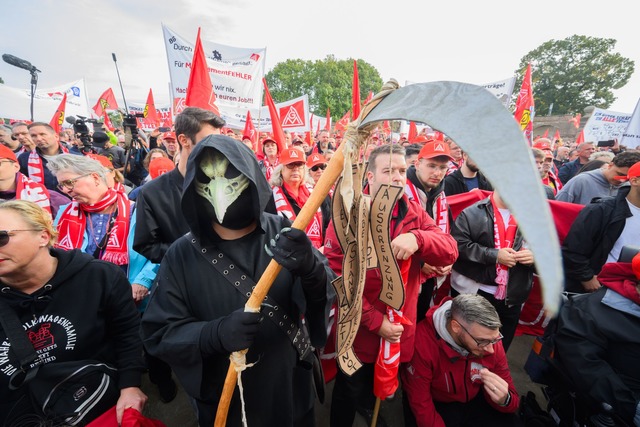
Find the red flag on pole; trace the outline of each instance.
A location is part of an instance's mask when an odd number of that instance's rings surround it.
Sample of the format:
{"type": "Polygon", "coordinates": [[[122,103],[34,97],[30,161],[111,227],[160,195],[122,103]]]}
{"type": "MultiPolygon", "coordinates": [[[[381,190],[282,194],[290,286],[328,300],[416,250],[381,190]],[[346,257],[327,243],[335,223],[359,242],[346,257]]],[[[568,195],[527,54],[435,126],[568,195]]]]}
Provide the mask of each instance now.
{"type": "Polygon", "coordinates": [[[576,139],[576,145],[579,145],[584,142],[584,130],[582,130],[579,134],[577,138],[576,139]]]}
{"type": "Polygon", "coordinates": [[[331,127],[331,121],[330,110],[331,109],[327,108],[325,130],[330,131],[331,127]]]}
{"type": "Polygon", "coordinates": [[[265,102],[268,107],[271,120],[272,128],[272,133],[273,137],[277,144],[278,148],[278,152],[281,153],[286,149],[286,141],[279,116],[278,111],[272,98],[269,91],[267,83],[265,78],[262,79],[265,90],[265,102]]]}
{"type": "Polygon", "coordinates": [[[247,112],[245,125],[242,136],[243,139],[248,138],[252,143],[255,152],[257,140],[257,132],[253,124],[250,111],[247,112]]]}
{"type": "Polygon", "coordinates": [[[336,131],[345,131],[350,119],[350,114],[351,114],[350,110],[345,113],[345,115],[336,123],[335,128],[336,131]]]}
{"type": "Polygon", "coordinates": [[[557,144],[560,142],[561,142],[561,138],[560,134],[559,129],[556,129],[553,139],[554,143],[557,144]]]}
{"type": "Polygon", "coordinates": [[[542,136],[542,138],[548,138],[549,130],[548,128],[547,128],[542,136]]]}
{"type": "MultiPolygon", "coordinates": [[[[392,343],[381,337],[379,352],[374,369],[374,378],[373,391],[374,395],[382,400],[386,399],[395,393],[398,387],[398,370],[400,362],[400,354],[401,342],[392,343]]],[[[403,316],[402,313],[387,306],[387,316],[390,322],[396,324],[410,325],[412,322],[403,316]]]]}
{"type": "Polygon", "coordinates": [[[100,96],[96,104],[93,108],[94,112],[98,117],[103,116],[104,111],[108,109],[114,110],[119,109],[112,89],[109,88],[100,96]]]}
{"type": "Polygon", "coordinates": [[[201,40],[200,33],[200,28],[198,28],[197,37],[191,67],[185,100],[185,105],[189,107],[197,107],[211,111],[216,115],[220,116],[219,110],[215,103],[216,97],[210,77],[208,67],[201,40]]]}
{"type": "Polygon", "coordinates": [[[355,59],[353,61],[353,71],[352,94],[352,102],[353,120],[355,120],[359,117],[361,109],[360,90],[359,85],[359,81],[357,63],[355,59]]]}
{"type": "Polygon", "coordinates": [[[533,132],[533,120],[535,111],[532,84],[531,70],[532,70],[531,64],[528,64],[519,94],[516,103],[516,108],[514,114],[515,119],[520,125],[526,139],[530,145],[532,144],[533,132]]]}
{"type": "Polygon", "coordinates": [[[145,107],[143,113],[144,118],[155,123],[154,126],[158,125],[159,120],[157,111],[155,107],[155,104],[152,92],[152,89],[150,89],[147,99],[145,107]]]}
{"type": "Polygon", "coordinates": [[[50,126],[51,126],[57,134],[62,130],[62,124],[64,123],[67,97],[67,94],[65,93],[59,105],[50,122],[50,126]]]}
{"type": "Polygon", "coordinates": [[[410,123],[408,135],[407,139],[411,144],[416,139],[418,135],[416,123],[412,121],[410,123]]]}
{"type": "Polygon", "coordinates": [[[107,111],[105,109],[104,114],[104,124],[110,132],[113,132],[115,129],[112,124],[108,115],[107,111]]]}

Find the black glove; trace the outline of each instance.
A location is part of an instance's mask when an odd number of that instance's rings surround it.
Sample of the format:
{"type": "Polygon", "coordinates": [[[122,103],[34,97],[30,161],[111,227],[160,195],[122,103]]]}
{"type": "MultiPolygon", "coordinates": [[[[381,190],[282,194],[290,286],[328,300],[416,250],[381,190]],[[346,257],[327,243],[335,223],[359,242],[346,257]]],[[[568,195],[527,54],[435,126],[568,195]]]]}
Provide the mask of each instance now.
{"type": "Polygon", "coordinates": [[[258,331],[263,317],[260,312],[245,312],[243,308],[233,312],[218,322],[217,333],[217,339],[220,345],[220,349],[229,352],[237,351],[249,348],[253,342],[258,331]]]}
{"type": "Polygon", "coordinates": [[[314,255],[311,242],[304,231],[293,228],[285,227],[270,242],[269,246],[265,245],[265,249],[268,254],[281,265],[295,275],[301,277],[307,276],[315,269],[317,260],[314,255]]]}

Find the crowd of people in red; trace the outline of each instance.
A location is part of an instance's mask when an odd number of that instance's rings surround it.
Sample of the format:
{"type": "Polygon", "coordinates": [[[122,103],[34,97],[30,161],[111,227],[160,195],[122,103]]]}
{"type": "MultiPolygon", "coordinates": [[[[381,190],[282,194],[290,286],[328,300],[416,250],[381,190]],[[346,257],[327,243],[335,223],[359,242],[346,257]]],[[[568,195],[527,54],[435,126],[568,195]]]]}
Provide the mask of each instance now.
{"type": "MultiPolygon", "coordinates": [[[[340,144],[343,136],[324,129],[314,136],[285,133],[286,142],[261,133],[257,140],[228,128],[219,116],[198,108],[187,108],[176,117],[173,131],[139,131],[139,150],[129,150],[123,131],[95,130],[92,149],[87,152],[72,131],[55,132],[47,122],[0,125],[0,303],[10,306],[31,336],[51,336],[47,343],[31,340],[37,353],[47,363],[84,359],[101,361],[117,369],[118,397],[112,402],[119,422],[128,407],[143,412],[147,398],[140,386],[145,371],[165,404],[175,399],[179,382],[191,400],[200,426],[212,426],[232,352],[248,348],[241,394],[236,389],[229,411],[229,425],[240,425],[244,416],[251,426],[314,426],[314,406],[323,386],[313,374],[322,365],[327,382],[334,381],[330,426],[352,426],[357,412],[371,420],[376,397],[373,392],[376,362],[381,342],[399,343],[399,377],[406,426],[524,426],[518,412],[521,398],[512,380],[506,354],[528,310],[541,311],[534,256],[508,206],[467,153],[446,135],[423,132],[411,141],[376,132],[361,153],[363,193],[372,197],[389,184],[404,189],[390,209],[389,246],[403,277],[405,324],[393,322],[379,297],[382,290],[381,267],[373,265],[366,270],[359,327],[353,340],[353,352],[362,365],[354,374],[337,369],[334,350],[340,303],[331,282],[341,274],[346,253],[334,223],[333,190],[326,195],[304,230],[291,228],[340,144]],[[243,311],[247,297],[273,258],[283,266],[259,312],[243,311]]],[[[575,388],[595,411],[604,403],[627,425],[640,425],[640,372],[634,359],[640,349],[640,256],[625,255],[640,245],[640,152],[617,145],[600,149],[588,141],[576,146],[539,136],[531,149],[560,234],[568,300],[557,318],[556,357],[575,388]]],[[[25,399],[26,390],[9,388],[14,372],[28,369],[8,348],[5,324],[0,327],[1,425],[8,425],[35,411],[25,399]]],[[[546,323],[543,315],[525,333],[542,334],[546,323]]]]}

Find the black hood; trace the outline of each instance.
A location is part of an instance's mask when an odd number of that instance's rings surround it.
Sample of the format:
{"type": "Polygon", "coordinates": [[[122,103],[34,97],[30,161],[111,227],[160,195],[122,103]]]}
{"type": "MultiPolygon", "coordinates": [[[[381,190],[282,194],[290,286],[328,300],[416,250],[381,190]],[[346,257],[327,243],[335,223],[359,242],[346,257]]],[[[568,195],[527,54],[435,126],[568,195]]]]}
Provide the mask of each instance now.
{"type": "Polygon", "coordinates": [[[187,170],[184,182],[181,203],[182,212],[193,234],[201,239],[212,233],[211,225],[213,218],[207,217],[203,209],[196,209],[202,199],[197,193],[194,185],[196,174],[196,169],[204,150],[215,150],[222,154],[237,170],[248,178],[250,182],[251,197],[253,206],[246,208],[253,210],[253,215],[258,225],[259,231],[264,232],[261,222],[262,214],[272,196],[272,191],[258,164],[255,154],[246,146],[236,140],[226,136],[216,134],[207,137],[198,143],[190,155],[187,164],[187,170]]]}

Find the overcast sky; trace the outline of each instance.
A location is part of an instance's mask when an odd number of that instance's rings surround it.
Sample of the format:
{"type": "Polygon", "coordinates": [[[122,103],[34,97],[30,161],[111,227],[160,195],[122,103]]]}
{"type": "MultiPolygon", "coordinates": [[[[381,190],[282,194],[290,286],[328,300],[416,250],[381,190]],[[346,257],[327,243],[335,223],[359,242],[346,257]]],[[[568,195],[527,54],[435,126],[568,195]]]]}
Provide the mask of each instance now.
{"type": "MultiPolygon", "coordinates": [[[[149,89],[153,89],[156,104],[169,103],[169,77],[161,24],[165,24],[187,39],[194,40],[199,25],[204,39],[240,47],[267,47],[266,70],[289,58],[321,59],[332,53],[339,59],[360,58],[376,67],[384,81],[394,77],[399,83],[447,80],[484,84],[513,76],[522,57],[549,39],[560,40],[575,34],[618,40],[614,51],[636,62],[636,71],[627,85],[614,93],[617,99],[610,109],[614,111],[632,113],[640,96],[640,47],[637,16],[629,10],[630,3],[618,1],[599,2],[588,0],[578,2],[539,0],[533,2],[495,1],[385,1],[323,0],[314,2],[295,0],[176,0],[170,1],[132,0],[30,0],[16,1],[0,0],[0,54],[8,53],[29,61],[40,69],[39,88],[52,87],[84,77],[91,106],[105,88],[112,87],[120,103],[122,97],[111,53],[116,53],[127,102],[144,102],[149,89]]],[[[0,61],[0,75],[8,86],[29,89],[30,73],[0,61]]]]}

